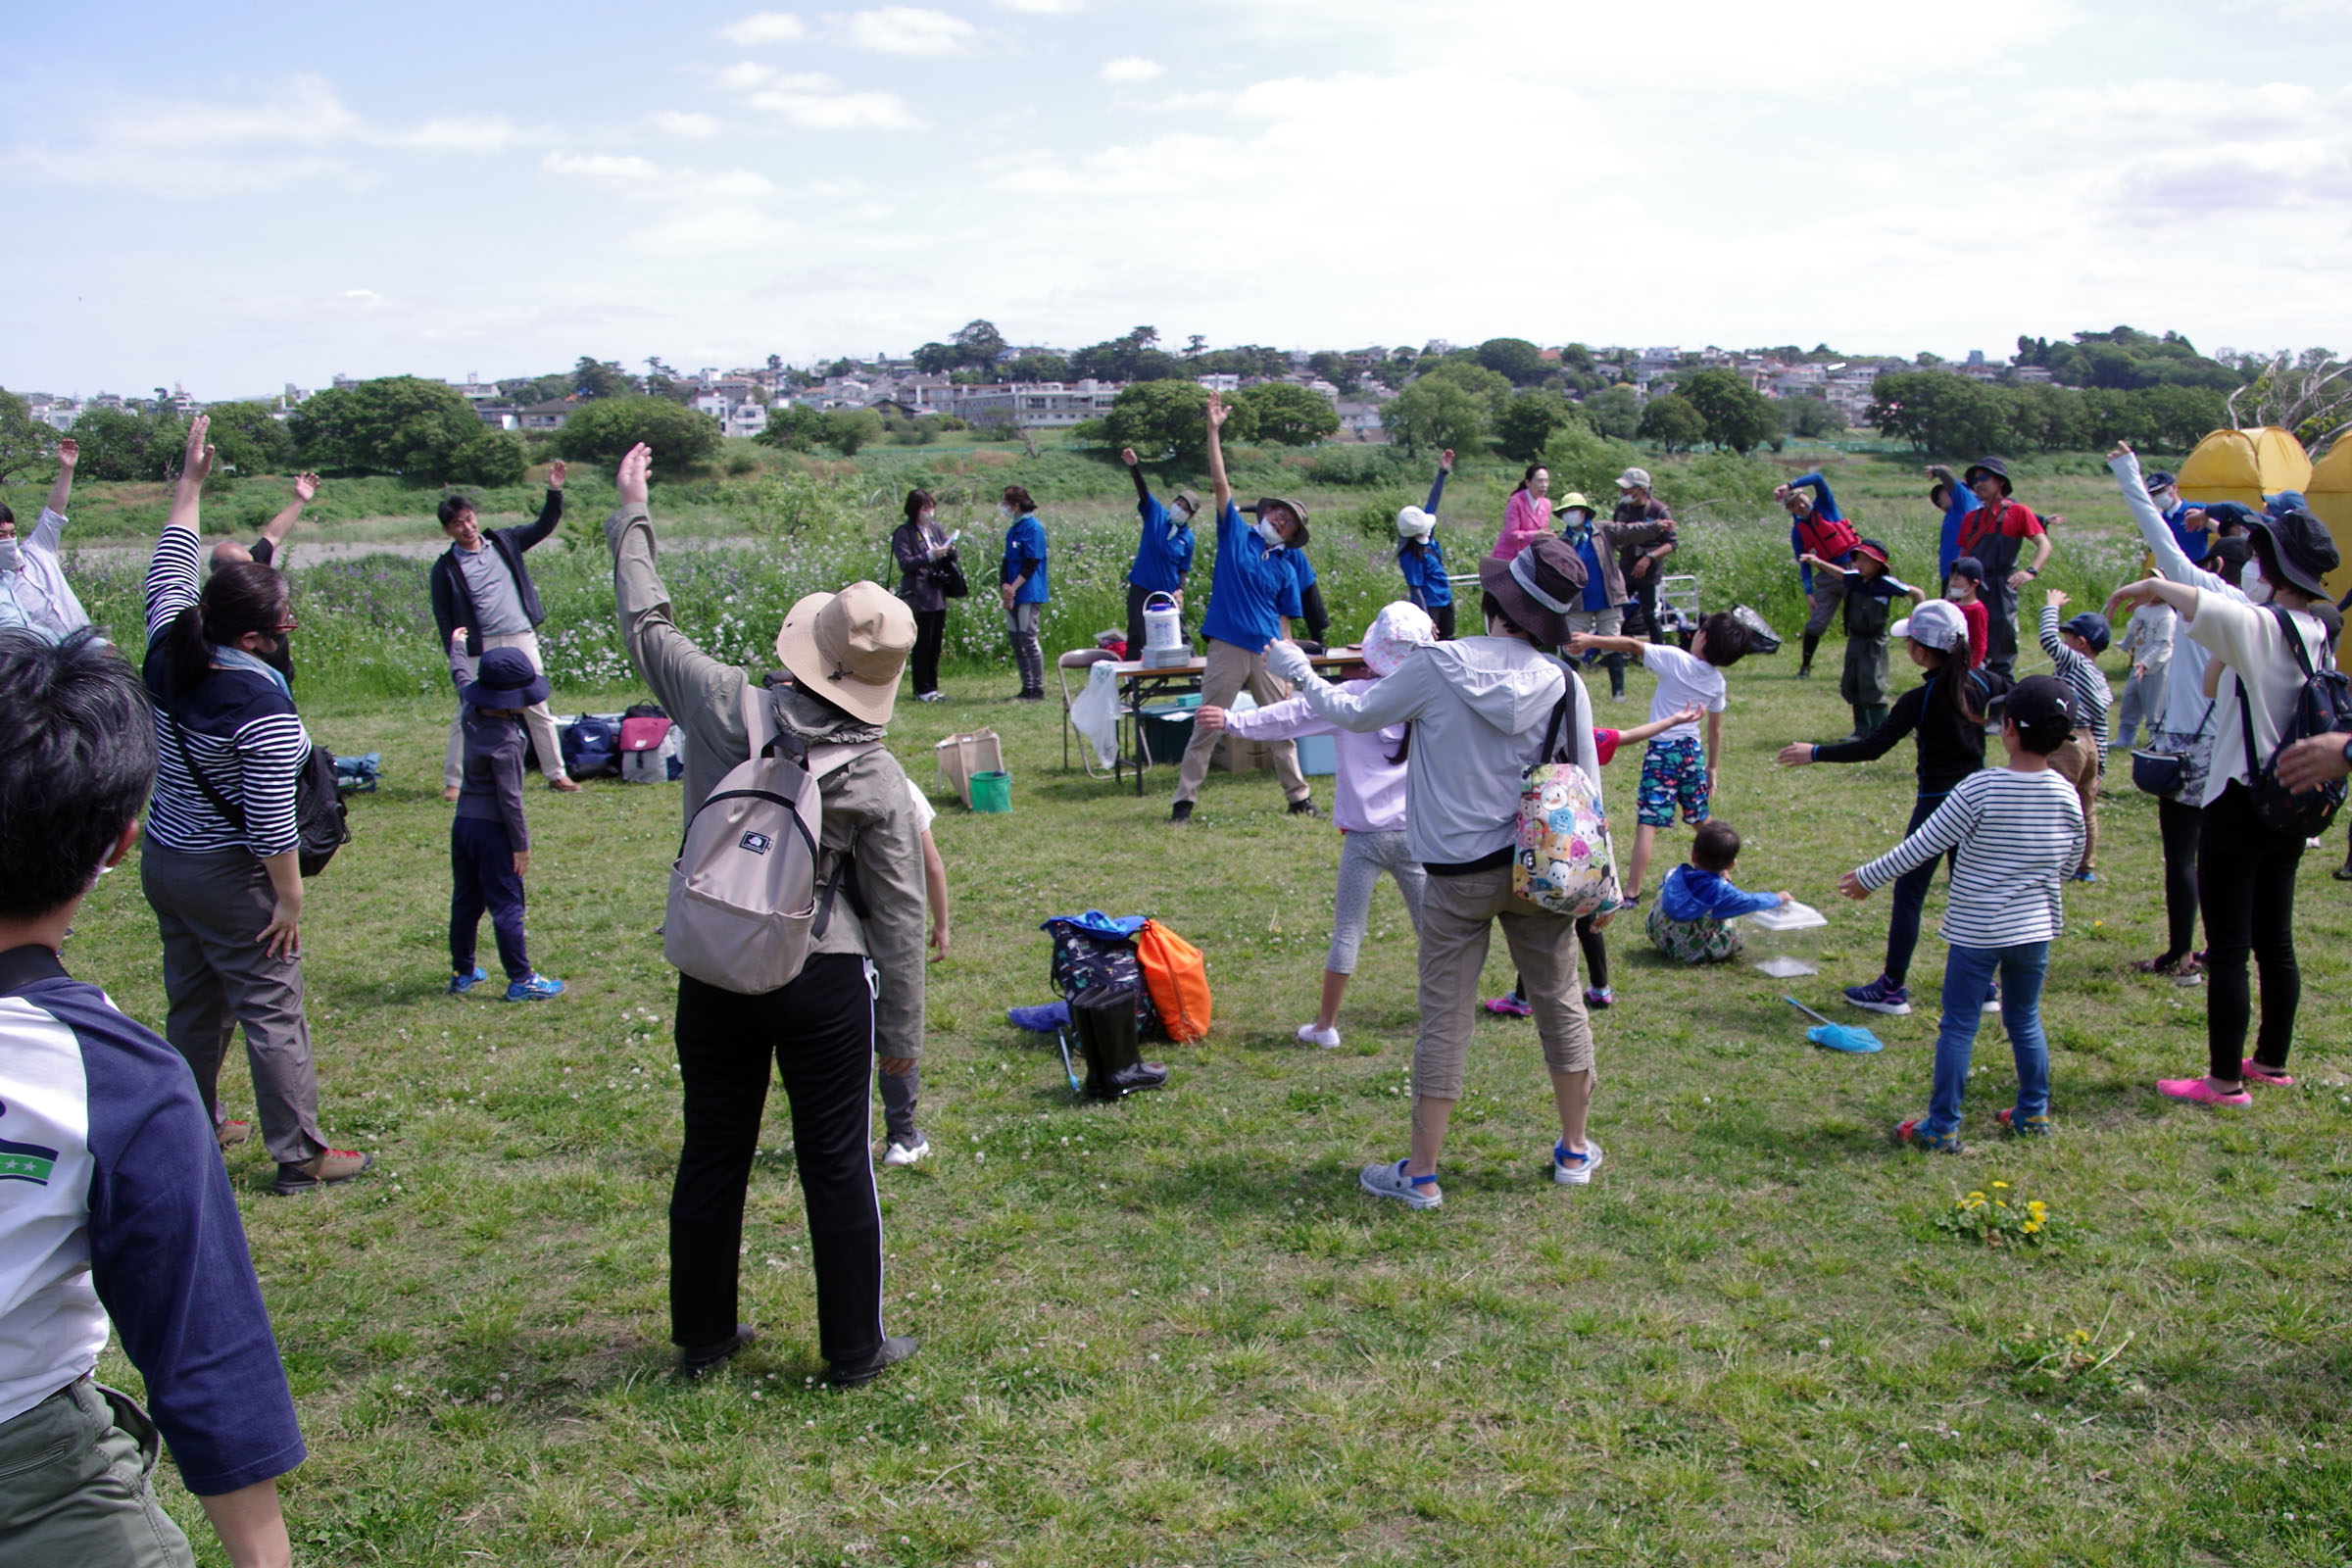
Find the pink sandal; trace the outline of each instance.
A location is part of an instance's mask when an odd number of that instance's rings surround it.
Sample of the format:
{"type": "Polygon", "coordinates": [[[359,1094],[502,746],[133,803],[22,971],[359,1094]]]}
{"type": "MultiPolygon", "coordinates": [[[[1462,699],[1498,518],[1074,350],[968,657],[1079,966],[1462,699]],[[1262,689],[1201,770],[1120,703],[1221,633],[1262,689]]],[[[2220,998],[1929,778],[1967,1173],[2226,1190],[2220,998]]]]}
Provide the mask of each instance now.
{"type": "Polygon", "coordinates": [[[2215,1089],[2207,1078],[2160,1079],[2156,1085],[2158,1092],[2165,1097],[2214,1106],[2242,1106],[2252,1103],[2252,1097],[2242,1089],[2234,1093],[2228,1093],[2215,1089]]]}
{"type": "Polygon", "coordinates": [[[2250,1056],[2241,1061],[2241,1074],[2243,1081],[2250,1085],[2259,1084],[2275,1087],[2293,1087],[2297,1081],[2282,1068],[2273,1068],[2259,1062],[2250,1056]]]}

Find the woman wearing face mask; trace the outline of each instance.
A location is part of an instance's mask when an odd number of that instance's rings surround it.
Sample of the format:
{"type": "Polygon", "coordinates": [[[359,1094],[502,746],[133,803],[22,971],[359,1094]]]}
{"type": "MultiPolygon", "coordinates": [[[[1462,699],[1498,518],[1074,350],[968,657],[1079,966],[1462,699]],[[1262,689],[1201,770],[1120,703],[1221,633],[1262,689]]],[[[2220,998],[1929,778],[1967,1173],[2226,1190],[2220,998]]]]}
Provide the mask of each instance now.
{"type": "Polygon", "coordinates": [[[903,576],[898,594],[913,613],[917,635],[909,662],[915,696],[926,703],[944,700],[937,683],[947,611],[946,586],[956,560],[956,547],[936,522],[937,502],[929,493],[919,489],[908,492],[905,504],[906,520],[893,533],[892,548],[903,576]]]}
{"type": "Polygon", "coordinates": [[[146,581],[148,646],[142,673],[154,707],[159,764],[141,857],[141,880],[162,931],[169,1040],[188,1060],[224,1151],[251,1135],[249,1124],[224,1118],[216,1094],[220,1064],[232,1028],[243,1026],[264,1143],[279,1166],[272,1191],[287,1195],[352,1179],[369,1166],[372,1155],[330,1148],[318,1126],[318,1087],[305,1012],[298,932],[304,894],[298,861],[296,781],[312,748],[280,669],[294,625],[285,579],[273,566],[250,562],[221,566],[198,590],[199,496],[214,460],[205,416],[191,420],[182,468],[146,581]]]}
{"type": "Polygon", "coordinates": [[[998,512],[1007,526],[1000,577],[1000,595],[1021,683],[1018,700],[1044,701],[1043,660],[1039,631],[1044,607],[1050,598],[1047,564],[1047,537],[1033,500],[1023,486],[1007,485],[998,512]]]}
{"type": "Polygon", "coordinates": [[[2201,788],[2198,856],[2199,899],[2207,936],[2208,1075],[2157,1081],[2165,1097],[2211,1105],[2247,1105],[2249,1085],[2292,1086],[2286,1065],[2301,993],[2292,928],[2296,873],[2306,843],[2300,835],[2277,832],[2257,814],[2252,781],[2275,753],[2302,696],[2306,669],[2328,666],[2334,635],[2323,580],[2340,562],[2327,526],[2306,511],[2291,511],[2252,523],[2249,561],[2239,597],[2153,577],[2119,590],[2110,604],[2135,607],[2164,603],[2179,613],[2179,629],[2207,653],[2207,693],[2213,701],[2212,751],[2201,788]],[[2247,969],[2249,955],[2260,972],[2261,1017],[2253,1055],[2244,1051],[2253,1006],[2247,969]]]}

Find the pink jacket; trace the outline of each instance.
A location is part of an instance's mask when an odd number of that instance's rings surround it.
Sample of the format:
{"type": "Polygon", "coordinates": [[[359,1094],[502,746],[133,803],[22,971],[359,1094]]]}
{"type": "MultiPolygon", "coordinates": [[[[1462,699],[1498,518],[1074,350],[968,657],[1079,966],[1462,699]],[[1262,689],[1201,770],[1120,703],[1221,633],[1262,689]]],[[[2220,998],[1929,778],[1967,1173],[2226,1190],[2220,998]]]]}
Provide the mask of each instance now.
{"type": "MultiPolygon", "coordinates": [[[[1348,731],[1318,715],[1301,695],[1247,712],[1230,713],[1227,726],[1231,733],[1249,740],[1296,739],[1312,735],[1335,736],[1336,769],[1333,822],[1345,832],[1400,832],[1406,828],[1406,764],[1388,761],[1403,738],[1405,727],[1401,724],[1364,733],[1348,731]]],[[[1353,694],[1371,689],[1378,681],[1356,678],[1340,684],[1340,690],[1353,694]]]]}
{"type": "Polygon", "coordinates": [[[1497,559],[1507,561],[1512,559],[1537,537],[1551,531],[1551,514],[1547,503],[1525,490],[1513,491],[1508,502],[1503,529],[1492,553],[1497,559]]]}

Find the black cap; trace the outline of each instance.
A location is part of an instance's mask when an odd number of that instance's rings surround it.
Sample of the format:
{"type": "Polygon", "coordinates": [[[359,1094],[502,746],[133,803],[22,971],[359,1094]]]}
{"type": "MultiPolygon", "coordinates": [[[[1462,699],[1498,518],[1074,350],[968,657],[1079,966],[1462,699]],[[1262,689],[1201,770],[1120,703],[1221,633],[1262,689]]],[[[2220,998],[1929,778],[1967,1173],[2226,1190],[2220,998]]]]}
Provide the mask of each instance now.
{"type": "Polygon", "coordinates": [[[2144,480],[2146,490],[2151,494],[2177,484],[2177,477],[2173,472],[2165,470],[2155,470],[2146,474],[2144,480]]]}
{"type": "Polygon", "coordinates": [[[2251,532],[2267,538],[2271,547],[2265,558],[2266,572],[2273,563],[2290,584],[2317,598],[2330,598],[2323,580],[2341,564],[2339,554],[2328,526],[2308,511],[2294,509],[2274,517],[2257,515],[2250,523],[2251,532]]]}
{"type": "Polygon", "coordinates": [[[1985,569],[1976,557],[1962,556],[1955,559],[1947,575],[1964,577],[1982,586],[1985,579],[1985,569]]]}
{"type": "Polygon", "coordinates": [[[2065,682],[2054,676],[2035,675],[2019,682],[2006,694],[2005,714],[2008,720],[2014,721],[2029,744],[2037,749],[2044,743],[2054,746],[2075,728],[2075,702],[2065,682]]]}
{"type": "Polygon", "coordinates": [[[1963,474],[1963,483],[1972,487],[1980,475],[1989,474],[1999,480],[2004,497],[2013,494],[2009,473],[2004,461],[1997,457],[1985,457],[1970,466],[1963,474]]]}
{"type": "Polygon", "coordinates": [[[2112,628],[2107,617],[2099,612],[2083,611],[2067,620],[2060,630],[2081,636],[2095,655],[2104,653],[2111,644],[2112,628]]]}

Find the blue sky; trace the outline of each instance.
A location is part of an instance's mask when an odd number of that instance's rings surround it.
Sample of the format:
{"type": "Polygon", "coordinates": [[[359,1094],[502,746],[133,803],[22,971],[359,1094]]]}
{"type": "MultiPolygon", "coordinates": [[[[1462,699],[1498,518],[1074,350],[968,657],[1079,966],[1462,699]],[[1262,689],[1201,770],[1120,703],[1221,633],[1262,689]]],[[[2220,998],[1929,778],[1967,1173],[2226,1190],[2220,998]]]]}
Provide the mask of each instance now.
{"type": "Polygon", "coordinates": [[[2048,335],[2120,322],[2186,331],[2201,347],[2352,346],[2352,0],[2217,0],[2203,5],[2025,0],[1889,7],[1868,0],[1616,5],[1510,0],[944,0],[916,6],[464,6],[425,0],[399,8],[123,5],[93,25],[60,7],[12,18],[0,71],[0,180],[15,233],[0,329],[0,385],[58,392],[135,391],[175,380],[214,398],[352,374],[515,375],[596,357],[692,367],[908,348],[985,315],[1016,342],[1088,343],[1150,321],[1167,337],[1316,347],[1512,335],[1601,343],[1831,343],[1850,351],[2005,351],[2020,330],[2048,335]]]}

